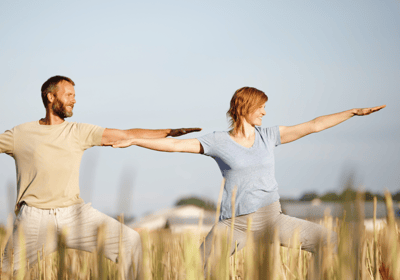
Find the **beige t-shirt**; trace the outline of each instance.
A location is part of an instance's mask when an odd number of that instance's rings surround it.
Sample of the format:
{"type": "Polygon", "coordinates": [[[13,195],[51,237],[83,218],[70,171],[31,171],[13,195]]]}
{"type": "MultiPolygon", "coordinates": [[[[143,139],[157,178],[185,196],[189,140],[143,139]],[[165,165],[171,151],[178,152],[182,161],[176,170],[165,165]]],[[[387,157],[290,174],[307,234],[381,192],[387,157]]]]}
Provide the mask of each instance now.
{"type": "Polygon", "coordinates": [[[38,121],[33,122],[25,123],[13,128],[0,135],[0,153],[6,153],[14,158],[16,163],[17,179],[17,198],[15,210],[18,213],[21,202],[25,202],[27,205],[42,209],[50,209],[70,206],[84,201],[79,197],[79,171],[81,159],[84,151],[92,146],[101,145],[101,140],[104,128],[95,125],[64,121],[61,125],[40,125],[38,121]]]}

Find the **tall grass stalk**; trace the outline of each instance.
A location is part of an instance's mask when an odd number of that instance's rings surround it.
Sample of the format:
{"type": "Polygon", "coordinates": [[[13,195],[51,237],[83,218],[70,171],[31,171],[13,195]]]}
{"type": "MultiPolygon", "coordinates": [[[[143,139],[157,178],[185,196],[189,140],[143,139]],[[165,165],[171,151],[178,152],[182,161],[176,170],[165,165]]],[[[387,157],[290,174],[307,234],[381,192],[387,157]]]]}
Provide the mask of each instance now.
{"type": "Polygon", "coordinates": [[[373,258],[374,264],[373,275],[375,278],[376,279],[380,279],[379,269],[378,256],[378,238],[376,224],[377,201],[377,197],[375,195],[373,198],[373,258]]]}
{"type": "MultiPolygon", "coordinates": [[[[235,242],[234,241],[234,236],[235,218],[235,202],[237,190],[237,187],[235,186],[233,191],[232,194],[231,203],[232,207],[231,211],[231,223],[230,236],[229,241],[228,254],[230,254],[231,248],[232,245],[237,243],[235,242]]],[[[233,268],[231,271],[231,276],[234,280],[235,278],[235,272],[233,268]]]]}
{"type": "Polygon", "coordinates": [[[123,280],[125,279],[124,270],[125,265],[124,252],[124,247],[122,246],[123,242],[122,243],[123,237],[123,230],[124,220],[124,216],[122,213],[118,218],[118,219],[120,222],[120,231],[119,240],[118,261],[118,265],[119,279],[123,280]]]}
{"type": "MultiPolygon", "coordinates": [[[[212,265],[211,260],[212,262],[212,256],[214,256],[215,252],[215,247],[216,237],[218,234],[217,230],[216,232],[215,230],[214,233],[212,237],[211,249],[210,256],[207,260],[204,259],[205,262],[207,262],[206,267],[207,271],[206,272],[206,279],[211,279],[212,265]]],[[[221,182],[216,211],[215,216],[214,229],[217,225],[219,221],[220,212],[221,208],[222,197],[225,184],[225,178],[223,178],[222,182],[221,182]]]]}
{"type": "Polygon", "coordinates": [[[387,226],[382,233],[381,240],[382,255],[381,253],[382,261],[381,269],[385,275],[394,279],[400,279],[400,273],[399,269],[400,265],[400,256],[398,251],[399,247],[399,237],[397,227],[395,220],[393,206],[392,198],[389,192],[386,190],[385,195],[387,211],[387,226]]]}
{"type": "Polygon", "coordinates": [[[101,225],[98,229],[97,236],[97,252],[95,255],[97,258],[97,272],[96,279],[104,280],[107,279],[108,270],[107,268],[107,264],[105,260],[105,250],[106,230],[105,225],[101,225]]]}
{"type": "Polygon", "coordinates": [[[143,263],[142,267],[144,278],[146,280],[148,280],[153,279],[152,274],[152,269],[151,265],[152,261],[151,248],[149,233],[147,230],[143,230],[145,231],[141,231],[141,235],[143,250],[143,263]]]}
{"type": "Polygon", "coordinates": [[[58,237],[58,265],[57,263],[58,269],[57,273],[58,279],[58,280],[62,280],[66,279],[67,272],[66,265],[66,237],[68,233],[67,229],[64,228],[59,234],[58,237]]]}
{"type": "Polygon", "coordinates": [[[24,234],[23,227],[21,224],[18,229],[18,239],[20,250],[19,254],[20,254],[19,264],[19,268],[18,270],[16,279],[19,280],[23,280],[25,276],[26,272],[26,260],[27,262],[26,255],[26,246],[24,234]]]}
{"type": "Polygon", "coordinates": [[[184,233],[184,254],[186,277],[187,280],[199,280],[204,279],[201,264],[200,254],[199,250],[193,248],[198,248],[198,240],[197,236],[198,235],[188,231],[184,233]]]}
{"type": "Polygon", "coordinates": [[[4,256],[3,252],[3,248],[4,247],[0,246],[0,280],[2,280],[3,264],[3,256],[4,256]]]}
{"type": "Polygon", "coordinates": [[[246,244],[246,245],[244,249],[245,254],[244,267],[244,279],[247,280],[251,280],[255,279],[255,249],[254,238],[251,230],[252,220],[250,216],[247,221],[246,244]]]}

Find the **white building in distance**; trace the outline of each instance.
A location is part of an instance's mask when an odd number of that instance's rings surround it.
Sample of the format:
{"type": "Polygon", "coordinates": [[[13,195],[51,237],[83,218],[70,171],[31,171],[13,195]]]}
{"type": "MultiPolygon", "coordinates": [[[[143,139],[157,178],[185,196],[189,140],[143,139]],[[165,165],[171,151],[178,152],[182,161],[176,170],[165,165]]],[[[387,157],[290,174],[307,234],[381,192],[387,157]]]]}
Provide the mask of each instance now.
{"type": "Polygon", "coordinates": [[[174,233],[178,233],[187,230],[198,230],[204,233],[210,231],[215,221],[215,212],[211,211],[206,211],[202,208],[192,205],[185,205],[161,210],[146,216],[135,223],[128,225],[138,231],[142,229],[153,230],[168,228],[174,233]]]}

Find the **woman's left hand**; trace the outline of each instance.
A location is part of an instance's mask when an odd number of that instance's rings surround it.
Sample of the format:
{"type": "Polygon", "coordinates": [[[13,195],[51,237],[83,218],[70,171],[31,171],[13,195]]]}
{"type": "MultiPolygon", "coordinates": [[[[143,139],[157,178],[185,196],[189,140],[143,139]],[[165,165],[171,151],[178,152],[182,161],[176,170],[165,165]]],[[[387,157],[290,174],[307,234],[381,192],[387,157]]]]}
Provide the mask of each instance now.
{"type": "Polygon", "coordinates": [[[379,106],[370,108],[366,108],[354,109],[354,115],[357,116],[361,116],[368,115],[372,113],[376,112],[386,107],[386,105],[383,105],[379,106]]]}

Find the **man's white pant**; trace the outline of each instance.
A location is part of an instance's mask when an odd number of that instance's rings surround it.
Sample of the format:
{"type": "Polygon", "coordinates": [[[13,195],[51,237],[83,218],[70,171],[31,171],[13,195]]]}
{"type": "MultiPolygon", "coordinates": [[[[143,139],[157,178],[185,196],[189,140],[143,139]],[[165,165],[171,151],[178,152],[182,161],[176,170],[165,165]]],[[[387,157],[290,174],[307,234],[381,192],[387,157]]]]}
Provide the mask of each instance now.
{"type": "Polygon", "coordinates": [[[77,249],[92,252],[96,250],[97,246],[97,233],[99,226],[105,225],[105,232],[104,253],[107,258],[115,262],[119,254],[119,241],[122,228],[122,244],[124,257],[125,279],[133,279],[140,278],[140,273],[142,257],[142,249],[140,236],[136,231],[124,225],[112,218],[92,208],[90,203],[86,204],[83,203],[67,207],[46,210],[30,207],[24,204],[19,213],[14,224],[13,237],[13,243],[8,241],[5,251],[5,256],[3,262],[3,271],[8,270],[10,266],[9,262],[10,258],[7,254],[10,250],[7,248],[13,244],[14,254],[14,271],[20,267],[20,259],[21,249],[18,236],[20,227],[22,227],[26,249],[26,257],[29,261],[29,265],[37,262],[38,251],[41,253],[44,245],[45,255],[49,254],[57,250],[57,238],[54,236],[48,236],[49,232],[53,232],[60,234],[65,227],[69,233],[66,236],[66,244],[67,248],[77,249]],[[54,231],[49,231],[49,227],[53,227],[54,231]]]}

